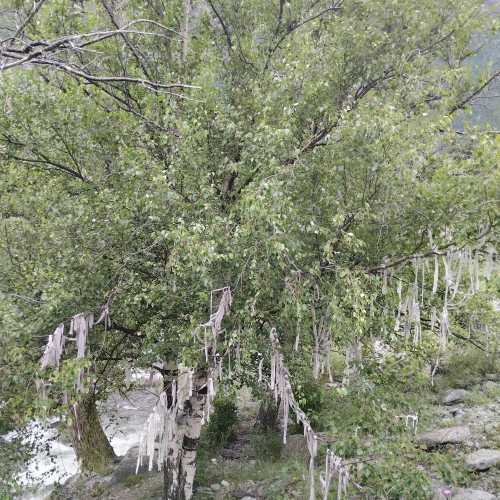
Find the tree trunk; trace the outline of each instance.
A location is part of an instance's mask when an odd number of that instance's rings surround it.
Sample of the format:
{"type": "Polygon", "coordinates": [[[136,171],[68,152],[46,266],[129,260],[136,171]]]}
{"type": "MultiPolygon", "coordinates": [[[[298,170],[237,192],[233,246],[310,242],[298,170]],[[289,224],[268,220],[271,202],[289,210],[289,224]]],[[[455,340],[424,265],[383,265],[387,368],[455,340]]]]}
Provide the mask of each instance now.
{"type": "Polygon", "coordinates": [[[346,353],[344,374],[344,378],[343,383],[347,386],[351,385],[356,382],[359,378],[362,361],[362,342],[358,339],[354,339],[351,343],[347,348],[346,353]]]}
{"type": "Polygon", "coordinates": [[[71,406],[71,421],[73,446],[82,471],[86,472],[103,473],[116,457],[107,437],[102,428],[93,395],[86,395],[78,402],[71,406]]]}
{"type": "Polygon", "coordinates": [[[196,470],[197,452],[201,431],[207,392],[206,384],[207,380],[204,371],[195,375],[193,382],[193,393],[190,399],[186,401],[183,408],[179,409],[177,431],[174,439],[170,442],[164,467],[164,500],[191,500],[193,493],[193,486],[196,470]]]}
{"type": "Polygon", "coordinates": [[[193,494],[193,486],[196,470],[197,451],[201,432],[206,395],[194,392],[188,403],[186,425],[182,445],[182,452],[179,477],[181,495],[179,500],[190,500],[193,494]]]}
{"type": "Polygon", "coordinates": [[[183,32],[182,55],[182,61],[186,63],[188,53],[190,32],[190,27],[191,5],[191,0],[184,0],[184,25],[183,32]]]}
{"type": "Polygon", "coordinates": [[[164,474],[163,480],[164,482],[164,500],[179,500],[182,498],[180,494],[179,472],[181,461],[181,454],[182,450],[180,444],[180,439],[182,439],[182,432],[180,427],[177,427],[177,433],[170,442],[169,441],[166,459],[163,466],[164,474]]]}

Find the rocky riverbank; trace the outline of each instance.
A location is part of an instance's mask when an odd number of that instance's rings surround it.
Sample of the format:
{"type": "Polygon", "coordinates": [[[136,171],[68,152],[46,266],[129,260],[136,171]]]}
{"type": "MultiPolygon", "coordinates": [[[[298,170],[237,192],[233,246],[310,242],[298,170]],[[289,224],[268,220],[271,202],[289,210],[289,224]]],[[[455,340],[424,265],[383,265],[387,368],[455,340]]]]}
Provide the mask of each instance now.
{"type": "MultiPolygon", "coordinates": [[[[415,498],[467,500],[492,500],[500,498],[500,380],[496,374],[492,374],[480,382],[466,387],[450,387],[436,395],[429,409],[432,416],[412,440],[416,448],[421,450],[425,457],[446,453],[448,473],[438,473],[424,461],[413,464],[427,476],[430,486],[427,497],[417,492],[415,498]]],[[[289,436],[287,447],[282,447],[276,439],[273,447],[269,442],[263,443],[255,429],[256,405],[246,393],[239,401],[240,422],[235,438],[229,445],[211,454],[202,449],[195,498],[199,500],[244,499],[242,500],[305,498],[306,478],[306,455],[305,444],[300,434],[289,436]],[[263,449],[267,450],[268,456],[262,456],[263,449]]],[[[159,500],[162,496],[162,473],[143,470],[135,474],[137,448],[131,448],[105,476],[84,477],[76,476],[52,493],[52,499],[79,500],[97,498],[123,500],[144,499],[159,500]]],[[[363,485],[353,485],[352,499],[369,499],[374,497],[363,492],[363,485]]],[[[324,433],[324,440],[335,443],[335,436],[324,433]]]]}

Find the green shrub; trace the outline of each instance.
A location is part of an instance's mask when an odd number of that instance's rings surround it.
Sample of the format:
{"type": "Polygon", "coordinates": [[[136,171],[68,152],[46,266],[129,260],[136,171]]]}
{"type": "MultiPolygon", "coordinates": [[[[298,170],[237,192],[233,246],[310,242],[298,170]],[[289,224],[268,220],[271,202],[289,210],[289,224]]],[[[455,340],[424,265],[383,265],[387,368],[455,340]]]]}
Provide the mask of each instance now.
{"type": "Polygon", "coordinates": [[[21,486],[18,484],[17,477],[18,473],[22,471],[23,466],[29,457],[29,451],[20,438],[15,439],[11,442],[7,442],[0,437],[0,500],[13,498],[15,493],[17,493],[21,486]]]}
{"type": "Polygon", "coordinates": [[[141,483],[144,480],[145,476],[140,474],[132,474],[128,476],[127,476],[123,482],[124,485],[128,487],[132,487],[137,485],[141,483]]]}
{"type": "Polygon", "coordinates": [[[255,433],[253,442],[256,454],[259,459],[269,460],[273,462],[280,460],[283,443],[282,433],[278,431],[269,430],[266,431],[255,433]]]}
{"type": "Polygon", "coordinates": [[[383,498],[389,500],[411,499],[414,500],[426,500],[431,497],[431,490],[429,481],[424,471],[414,465],[410,466],[402,461],[396,454],[391,454],[378,461],[364,465],[357,478],[363,484],[364,492],[367,498],[383,498]]]}
{"type": "Polygon", "coordinates": [[[207,444],[213,448],[220,448],[225,446],[232,440],[234,439],[238,418],[238,413],[236,405],[233,398],[226,396],[218,396],[214,402],[214,410],[206,429],[206,436],[207,444]]]}
{"type": "Polygon", "coordinates": [[[462,347],[455,347],[455,348],[441,368],[441,374],[437,381],[436,388],[438,391],[452,387],[469,387],[480,382],[484,378],[487,373],[499,373],[500,369],[500,360],[477,349],[465,349],[462,347]]]}
{"type": "Polygon", "coordinates": [[[321,418],[321,412],[323,411],[325,402],[325,391],[321,383],[315,380],[311,376],[307,376],[295,383],[293,387],[295,397],[299,405],[309,418],[313,427],[317,431],[321,431],[324,427],[324,422],[321,418]]]}
{"type": "Polygon", "coordinates": [[[429,456],[429,465],[433,470],[445,483],[464,486],[470,484],[471,474],[465,467],[461,461],[457,460],[455,453],[448,453],[444,451],[442,452],[435,452],[429,456]]]}

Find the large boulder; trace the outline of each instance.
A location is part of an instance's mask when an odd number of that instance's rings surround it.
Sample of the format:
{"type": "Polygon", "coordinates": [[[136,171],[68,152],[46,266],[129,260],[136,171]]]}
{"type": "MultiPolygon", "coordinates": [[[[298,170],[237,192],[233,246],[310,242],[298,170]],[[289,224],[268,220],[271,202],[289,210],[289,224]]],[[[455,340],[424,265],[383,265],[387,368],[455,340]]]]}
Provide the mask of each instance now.
{"type": "Polygon", "coordinates": [[[466,489],[459,489],[456,493],[452,495],[452,500],[496,500],[496,496],[492,494],[482,490],[466,489]]]}
{"type": "Polygon", "coordinates": [[[429,449],[447,444],[458,444],[466,442],[471,436],[470,430],[468,426],[456,426],[454,427],[450,427],[419,434],[416,438],[416,442],[423,445],[429,449]]]}
{"type": "Polygon", "coordinates": [[[500,450],[488,449],[481,449],[477,451],[470,454],[465,457],[465,463],[466,467],[470,470],[477,471],[483,471],[500,464],[500,450]]]}
{"type": "Polygon", "coordinates": [[[442,400],[443,404],[448,405],[450,405],[458,403],[463,402],[466,397],[470,394],[466,390],[462,389],[454,389],[446,392],[442,400]]]}

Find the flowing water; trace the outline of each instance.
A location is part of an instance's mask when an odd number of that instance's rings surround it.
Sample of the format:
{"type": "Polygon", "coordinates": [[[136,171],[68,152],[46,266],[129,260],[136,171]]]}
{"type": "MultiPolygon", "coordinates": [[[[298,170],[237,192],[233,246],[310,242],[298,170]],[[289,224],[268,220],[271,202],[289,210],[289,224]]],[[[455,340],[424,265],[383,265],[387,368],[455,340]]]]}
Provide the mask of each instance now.
{"type": "MultiPolygon", "coordinates": [[[[36,443],[38,452],[28,463],[26,468],[19,477],[22,484],[26,486],[26,490],[21,497],[22,500],[41,500],[47,498],[55,483],[63,483],[69,478],[78,472],[78,465],[74,451],[69,442],[62,437],[57,428],[57,420],[53,419],[43,423],[35,420],[27,426],[24,441],[36,443]]],[[[117,394],[112,394],[99,408],[102,425],[117,456],[122,456],[131,448],[138,445],[139,438],[145,423],[157,400],[157,396],[153,390],[144,387],[129,393],[125,397],[117,394]]],[[[11,441],[17,433],[13,432],[4,437],[11,441]]]]}

